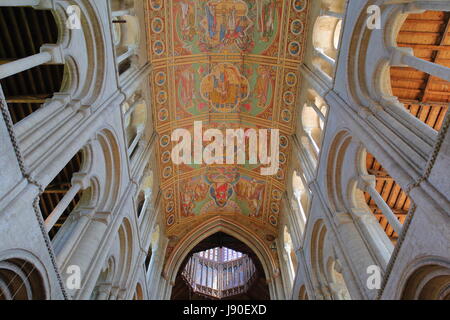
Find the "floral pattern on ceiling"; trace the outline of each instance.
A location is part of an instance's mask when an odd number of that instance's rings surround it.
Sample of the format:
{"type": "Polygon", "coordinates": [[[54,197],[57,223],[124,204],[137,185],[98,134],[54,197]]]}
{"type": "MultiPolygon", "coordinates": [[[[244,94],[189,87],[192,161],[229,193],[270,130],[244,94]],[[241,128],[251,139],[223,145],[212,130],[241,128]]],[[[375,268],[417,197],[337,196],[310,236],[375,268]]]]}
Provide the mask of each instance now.
{"type": "Polygon", "coordinates": [[[149,51],[153,67],[151,76],[154,118],[156,129],[159,135],[159,159],[162,194],[162,209],[166,214],[167,234],[179,237],[212,215],[224,215],[248,226],[253,226],[264,238],[267,234],[276,235],[290,153],[290,137],[294,131],[296,122],[294,108],[300,84],[299,65],[302,60],[306,29],[307,0],[148,0],[146,11],[149,51]],[[275,176],[260,176],[259,165],[174,165],[171,161],[171,151],[175,144],[170,139],[173,129],[185,128],[193,132],[193,121],[203,121],[204,130],[214,128],[224,131],[231,128],[257,129],[280,128],[280,169],[275,176]]]}

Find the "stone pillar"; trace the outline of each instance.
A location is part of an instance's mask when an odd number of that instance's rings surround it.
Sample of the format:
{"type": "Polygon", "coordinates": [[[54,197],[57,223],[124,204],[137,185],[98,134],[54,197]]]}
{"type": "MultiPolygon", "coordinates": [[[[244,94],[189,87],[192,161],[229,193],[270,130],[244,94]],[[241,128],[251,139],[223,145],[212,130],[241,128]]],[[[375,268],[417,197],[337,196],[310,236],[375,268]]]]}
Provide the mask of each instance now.
{"type": "Polygon", "coordinates": [[[396,233],[400,235],[402,229],[402,225],[390,208],[375,188],[375,176],[366,176],[359,179],[358,183],[360,188],[365,191],[368,192],[377,205],[389,222],[389,223],[395,231],[396,233]]]}
{"type": "Polygon", "coordinates": [[[60,64],[64,64],[64,56],[61,47],[57,45],[48,44],[41,47],[41,52],[37,54],[0,65],[0,80],[5,78],[24,71],[38,66],[47,63],[60,64]]]}
{"type": "Polygon", "coordinates": [[[336,61],[335,60],[324,53],[323,50],[315,48],[314,49],[314,54],[319,57],[321,58],[334,67],[335,67],[336,63],[336,61]]]}
{"type": "Polygon", "coordinates": [[[414,56],[414,52],[412,48],[402,48],[396,47],[392,48],[391,59],[391,64],[394,66],[409,66],[416,69],[445,80],[450,82],[450,68],[442,65],[430,62],[414,56]]]}

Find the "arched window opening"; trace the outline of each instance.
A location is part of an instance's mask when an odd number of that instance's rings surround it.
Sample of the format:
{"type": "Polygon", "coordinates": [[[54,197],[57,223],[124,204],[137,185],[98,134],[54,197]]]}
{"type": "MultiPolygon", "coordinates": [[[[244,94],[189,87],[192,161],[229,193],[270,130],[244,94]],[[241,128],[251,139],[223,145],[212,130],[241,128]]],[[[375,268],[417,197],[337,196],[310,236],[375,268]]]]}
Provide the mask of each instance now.
{"type": "Polygon", "coordinates": [[[184,279],[195,293],[209,296],[220,299],[239,294],[245,293],[253,281],[256,269],[251,258],[247,255],[225,247],[217,247],[215,248],[195,253],[188,261],[182,275],[184,279]]]}
{"type": "Polygon", "coordinates": [[[300,215],[305,225],[309,214],[309,203],[310,199],[309,194],[309,190],[305,188],[304,180],[306,181],[303,174],[301,177],[296,169],[293,173],[292,179],[294,196],[298,204],[300,211],[300,215]]]}
{"type": "Polygon", "coordinates": [[[285,256],[287,260],[286,262],[292,282],[292,284],[295,278],[297,267],[297,260],[295,252],[295,248],[293,244],[291,236],[287,227],[288,226],[285,226],[284,231],[284,246],[285,256]]]}
{"type": "Polygon", "coordinates": [[[113,257],[109,257],[106,264],[101,271],[94,289],[91,295],[91,300],[106,300],[108,296],[110,285],[111,287],[113,277],[115,273],[115,261],[113,257]]]}
{"type": "Polygon", "coordinates": [[[299,300],[309,300],[309,298],[306,290],[306,286],[304,285],[302,285],[299,291],[298,301],[299,300]]]}
{"type": "Polygon", "coordinates": [[[367,153],[366,164],[368,174],[374,178],[371,183],[365,183],[364,197],[369,208],[376,218],[384,231],[395,246],[400,231],[408,213],[411,203],[410,199],[406,193],[401,188],[376,159],[372,154],[367,153]]]}
{"type": "Polygon", "coordinates": [[[333,42],[333,46],[335,50],[337,50],[339,49],[341,33],[342,31],[342,24],[343,24],[342,20],[339,20],[336,25],[334,29],[333,42]]]}
{"type": "Polygon", "coordinates": [[[137,203],[137,211],[138,219],[141,215],[142,211],[143,211],[146,199],[145,195],[143,191],[141,191],[138,196],[137,203]]]}
{"type": "MultiPolygon", "coordinates": [[[[446,79],[438,77],[428,72],[426,68],[420,68],[411,63],[403,63],[390,67],[390,76],[392,92],[412,115],[439,132],[448,109],[448,104],[450,100],[450,82],[446,79]]],[[[419,62],[430,62],[442,67],[450,67],[450,54],[447,48],[450,41],[449,28],[450,12],[436,11],[428,11],[418,14],[410,14],[403,23],[397,36],[397,45],[401,50],[412,49],[411,56],[405,52],[405,57],[408,56],[420,59],[419,62]]],[[[448,68],[446,74],[450,75],[448,68]]],[[[442,71],[442,76],[446,72],[442,71]]]]}
{"type": "Polygon", "coordinates": [[[133,298],[133,300],[144,300],[144,297],[142,288],[141,284],[138,283],[136,286],[136,288],[133,298]]]}
{"type": "Polygon", "coordinates": [[[79,173],[82,167],[83,161],[83,157],[82,150],[76,154],[51,182],[49,183],[44,192],[40,197],[40,207],[50,238],[53,239],[71,214],[80,202],[85,203],[89,203],[90,197],[90,193],[88,189],[83,190],[83,185],[75,179],[76,173],[79,173]]]}
{"type": "Polygon", "coordinates": [[[132,272],[133,263],[132,258],[134,253],[133,240],[133,233],[130,221],[126,218],[124,218],[115,237],[109,250],[109,254],[104,266],[99,276],[92,294],[91,297],[97,300],[124,300],[128,294],[129,290],[126,285],[130,280],[130,276],[132,272]]]}
{"type": "Polygon", "coordinates": [[[154,229],[151,236],[151,241],[147,254],[145,262],[145,264],[147,275],[149,275],[151,271],[149,270],[154,270],[155,266],[154,265],[155,256],[158,255],[158,248],[160,236],[160,229],[158,224],[154,229]]]}
{"type": "Polygon", "coordinates": [[[403,290],[401,299],[406,300],[450,300],[450,269],[447,267],[435,264],[430,264],[419,268],[409,277],[403,290]]]}
{"type": "Polygon", "coordinates": [[[112,31],[116,54],[116,61],[118,65],[118,71],[119,75],[123,75],[127,71],[133,66],[137,65],[137,57],[140,38],[140,27],[138,19],[135,15],[134,1],[122,1],[112,0],[111,2],[113,30],[112,31]]]}
{"type": "Polygon", "coordinates": [[[138,146],[139,142],[144,135],[145,128],[145,124],[147,120],[147,113],[146,104],[140,93],[136,93],[129,102],[123,103],[122,110],[124,118],[125,126],[128,148],[128,153],[131,158],[138,146]]]}
{"type": "Polygon", "coordinates": [[[315,224],[312,232],[311,245],[311,263],[314,286],[319,289],[317,291],[318,297],[327,300],[338,300],[351,299],[343,274],[341,265],[336,257],[336,253],[333,240],[331,239],[323,220],[318,220],[315,224]]]}
{"type": "Polygon", "coordinates": [[[178,271],[171,295],[171,300],[188,300],[233,299],[268,300],[270,296],[265,274],[262,264],[258,257],[252,249],[244,243],[222,232],[218,232],[204,239],[199,243],[187,254],[178,271]]]}
{"type": "Polygon", "coordinates": [[[312,63],[323,77],[325,80],[330,81],[334,78],[334,76],[340,43],[342,28],[342,22],[344,17],[345,5],[346,1],[331,1],[325,0],[320,3],[321,9],[314,23],[312,38],[313,50],[313,54],[312,63]]]}
{"type": "Polygon", "coordinates": [[[153,173],[154,172],[150,171],[145,174],[145,175],[142,180],[141,187],[137,199],[137,215],[139,219],[142,215],[143,216],[150,204],[152,195],[153,179],[153,173]]]}
{"type": "Polygon", "coordinates": [[[301,117],[302,121],[302,127],[304,132],[313,148],[317,157],[320,152],[322,146],[323,132],[327,114],[327,107],[324,103],[322,98],[313,90],[308,90],[313,94],[309,97],[308,101],[304,104],[301,117]]]}
{"type": "Polygon", "coordinates": [[[148,270],[150,265],[151,260],[153,251],[152,252],[152,247],[150,247],[147,253],[145,261],[145,270],[148,270]]]}
{"type": "Polygon", "coordinates": [[[332,295],[335,300],[351,300],[351,299],[344,277],[342,273],[342,268],[338,262],[333,258],[329,257],[328,268],[329,283],[330,289],[332,295]]]}
{"type": "Polygon", "coordinates": [[[47,53],[40,53],[41,46],[49,44],[56,44],[58,39],[58,29],[51,11],[45,10],[38,10],[28,7],[0,7],[0,49],[0,85],[3,90],[13,123],[16,123],[25,118],[38,109],[55,93],[59,92],[63,81],[64,65],[55,65],[45,64],[51,60],[47,53]],[[27,67],[22,71],[19,65],[9,68],[9,63],[16,63],[25,62],[25,60],[35,67],[27,67]]]}
{"type": "Polygon", "coordinates": [[[7,259],[9,260],[0,261],[0,300],[46,300],[46,295],[43,279],[41,275],[34,265],[27,261],[20,259],[7,259]]]}

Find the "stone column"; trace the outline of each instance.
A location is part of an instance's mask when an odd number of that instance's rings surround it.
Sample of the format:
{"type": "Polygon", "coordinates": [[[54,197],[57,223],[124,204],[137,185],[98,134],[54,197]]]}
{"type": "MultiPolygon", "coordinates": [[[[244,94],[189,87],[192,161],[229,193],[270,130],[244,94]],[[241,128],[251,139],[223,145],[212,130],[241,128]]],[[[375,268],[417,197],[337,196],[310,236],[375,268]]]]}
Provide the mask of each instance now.
{"type": "Polygon", "coordinates": [[[359,179],[358,183],[360,188],[365,191],[368,192],[377,205],[389,222],[389,223],[398,235],[400,234],[402,229],[402,225],[391,209],[384,200],[375,188],[375,176],[366,176],[359,179]]]}
{"type": "Polygon", "coordinates": [[[333,66],[333,68],[335,67],[336,63],[336,61],[335,60],[324,53],[323,50],[315,48],[314,49],[314,54],[319,57],[326,61],[328,63],[333,66]]]}
{"type": "Polygon", "coordinates": [[[445,80],[450,82],[450,68],[442,65],[430,62],[414,56],[414,52],[412,48],[402,48],[396,47],[392,48],[391,59],[391,64],[394,66],[409,66],[416,69],[445,80]]]}
{"type": "Polygon", "coordinates": [[[41,48],[40,53],[24,58],[9,62],[0,66],[0,80],[5,78],[24,71],[38,66],[46,63],[59,64],[64,64],[64,58],[63,53],[61,47],[57,45],[50,45],[43,45],[41,48]]]}

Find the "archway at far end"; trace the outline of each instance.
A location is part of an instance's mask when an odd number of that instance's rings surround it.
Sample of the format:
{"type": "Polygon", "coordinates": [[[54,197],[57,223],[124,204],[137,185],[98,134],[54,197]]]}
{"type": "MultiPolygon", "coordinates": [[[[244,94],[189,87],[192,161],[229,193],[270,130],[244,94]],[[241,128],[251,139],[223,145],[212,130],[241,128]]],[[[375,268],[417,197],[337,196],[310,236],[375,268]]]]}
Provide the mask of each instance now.
{"type": "Polygon", "coordinates": [[[204,300],[213,299],[254,300],[270,300],[270,294],[263,267],[260,260],[252,249],[244,243],[237,239],[223,232],[217,232],[201,241],[187,254],[178,271],[172,291],[171,300],[204,300]],[[195,285],[196,280],[186,275],[195,268],[199,269],[195,272],[191,273],[204,281],[195,285]],[[228,278],[237,279],[238,284],[235,286],[229,284],[228,278]],[[216,257],[224,253],[227,255],[234,253],[235,257],[216,257]],[[209,257],[204,256],[205,253],[209,254],[209,257]],[[228,283],[228,285],[223,286],[222,283],[228,283]],[[195,260],[197,265],[192,265],[195,260]],[[244,277],[247,271],[248,277],[244,277]],[[209,282],[214,285],[208,286],[209,282]]]}

